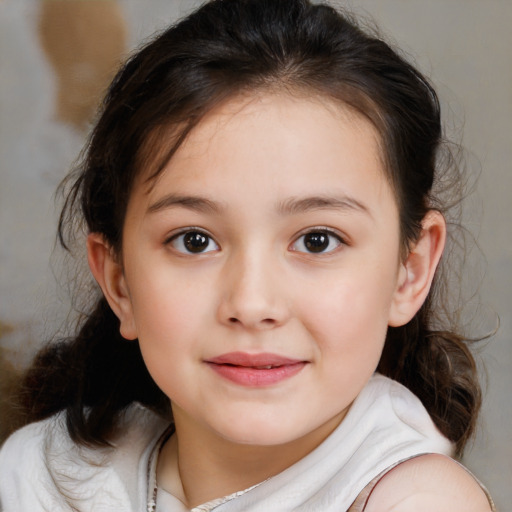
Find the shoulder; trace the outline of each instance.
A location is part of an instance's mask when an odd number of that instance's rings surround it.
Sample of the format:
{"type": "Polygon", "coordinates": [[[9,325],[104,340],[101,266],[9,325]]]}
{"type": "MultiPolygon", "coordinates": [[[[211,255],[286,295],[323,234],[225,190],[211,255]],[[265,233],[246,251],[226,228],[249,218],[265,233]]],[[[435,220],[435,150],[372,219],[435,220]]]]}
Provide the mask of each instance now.
{"type": "Polygon", "coordinates": [[[473,476],[458,463],[446,456],[435,454],[429,454],[416,457],[400,464],[384,476],[372,492],[366,506],[365,511],[370,512],[430,512],[434,510],[438,512],[491,512],[491,506],[485,492],[473,476]]]}
{"type": "Polygon", "coordinates": [[[5,442],[0,451],[0,508],[7,512],[26,509],[30,507],[34,510],[38,510],[42,507],[57,506],[58,504],[50,490],[49,478],[44,455],[46,443],[50,432],[57,432],[61,430],[60,425],[62,418],[59,414],[49,419],[28,425],[12,434],[5,442]],[[21,506],[26,508],[17,508],[21,506]]]}
{"type": "Polygon", "coordinates": [[[10,436],[0,450],[0,509],[9,512],[16,510],[28,510],[32,512],[46,510],[94,510],[100,499],[119,506],[118,510],[127,509],[127,503],[138,503],[145,489],[145,478],[148,458],[154,444],[168,423],[140,406],[133,406],[128,409],[121,422],[120,432],[112,447],[92,447],[77,445],[68,434],[65,415],[60,413],[45,420],[27,425],[10,436]]]}
{"type": "Polygon", "coordinates": [[[63,416],[59,414],[45,420],[29,424],[13,433],[5,442],[0,450],[0,475],[11,469],[17,468],[22,471],[29,469],[39,462],[50,434],[57,437],[63,436],[64,424],[63,416]]]}

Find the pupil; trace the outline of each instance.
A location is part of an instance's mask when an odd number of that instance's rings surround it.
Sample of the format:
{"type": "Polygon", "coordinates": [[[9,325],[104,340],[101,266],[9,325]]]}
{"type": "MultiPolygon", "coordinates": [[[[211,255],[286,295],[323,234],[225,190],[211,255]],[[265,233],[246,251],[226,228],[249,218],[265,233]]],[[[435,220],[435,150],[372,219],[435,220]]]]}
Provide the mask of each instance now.
{"type": "Polygon", "coordinates": [[[201,233],[197,232],[190,232],[185,235],[184,240],[184,244],[187,249],[191,252],[201,252],[208,247],[208,238],[201,233]]]}
{"type": "Polygon", "coordinates": [[[311,233],[305,236],[305,245],[310,252],[322,252],[327,248],[329,244],[329,240],[328,236],[324,233],[311,233]]]}

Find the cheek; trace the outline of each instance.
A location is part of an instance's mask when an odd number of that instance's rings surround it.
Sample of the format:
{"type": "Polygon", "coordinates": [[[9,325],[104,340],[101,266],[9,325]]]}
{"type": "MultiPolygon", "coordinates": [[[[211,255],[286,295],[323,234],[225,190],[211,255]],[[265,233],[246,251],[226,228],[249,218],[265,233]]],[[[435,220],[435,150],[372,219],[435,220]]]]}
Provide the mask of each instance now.
{"type": "Polygon", "coordinates": [[[318,349],[326,348],[334,352],[355,357],[366,356],[379,357],[387,331],[389,312],[393,295],[393,280],[388,276],[384,279],[381,273],[366,270],[360,272],[356,269],[344,276],[329,280],[320,287],[316,286],[311,288],[308,293],[302,293],[303,299],[296,302],[306,326],[320,345],[318,349]]]}
{"type": "Polygon", "coordinates": [[[208,292],[208,287],[200,281],[188,278],[181,272],[172,272],[165,268],[146,273],[137,279],[135,288],[130,287],[134,318],[141,338],[149,331],[155,339],[157,334],[164,337],[175,332],[180,332],[185,329],[189,329],[197,325],[198,317],[204,312],[205,304],[212,302],[208,292]]]}
{"type": "Polygon", "coordinates": [[[135,319],[139,336],[139,344],[146,367],[159,388],[172,400],[180,401],[183,382],[189,382],[187,392],[194,393],[195,383],[191,377],[194,371],[194,365],[201,359],[200,344],[200,305],[192,293],[160,293],[157,300],[148,289],[148,300],[140,307],[135,309],[135,319]]]}
{"type": "Polygon", "coordinates": [[[199,357],[198,348],[201,327],[204,323],[210,301],[203,293],[198,293],[198,289],[176,279],[153,279],[149,277],[140,281],[144,285],[133,291],[132,296],[133,313],[141,350],[149,370],[157,381],[155,370],[169,372],[171,366],[178,366],[186,363],[186,356],[191,360],[195,355],[199,357]]]}

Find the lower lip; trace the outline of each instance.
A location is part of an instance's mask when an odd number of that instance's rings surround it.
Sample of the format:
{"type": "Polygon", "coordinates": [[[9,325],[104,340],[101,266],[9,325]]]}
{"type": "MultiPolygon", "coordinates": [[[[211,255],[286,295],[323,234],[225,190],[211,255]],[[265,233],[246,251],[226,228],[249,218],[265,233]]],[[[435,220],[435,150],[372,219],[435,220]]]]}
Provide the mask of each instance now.
{"type": "Polygon", "coordinates": [[[273,385],[285,380],[295,375],[301,371],[307,363],[305,362],[296,362],[298,363],[287,364],[268,369],[259,369],[252,367],[240,366],[236,366],[224,364],[208,363],[209,366],[217,373],[226,379],[243,386],[250,387],[260,387],[273,385]]]}

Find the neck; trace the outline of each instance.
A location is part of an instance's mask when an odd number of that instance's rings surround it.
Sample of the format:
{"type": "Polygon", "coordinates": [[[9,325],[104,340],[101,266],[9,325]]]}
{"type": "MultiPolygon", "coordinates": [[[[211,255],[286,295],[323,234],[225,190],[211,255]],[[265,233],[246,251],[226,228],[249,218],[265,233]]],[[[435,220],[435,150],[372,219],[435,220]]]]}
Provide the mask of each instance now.
{"type": "Polygon", "coordinates": [[[180,429],[180,420],[176,418],[176,435],[163,447],[158,464],[158,477],[159,485],[179,498],[190,508],[253,486],[281,472],[301,459],[314,449],[334,430],[341,420],[340,416],[336,417],[306,436],[288,443],[276,446],[260,446],[234,443],[219,436],[214,432],[196,424],[193,429],[189,423],[186,429],[180,429]]]}

